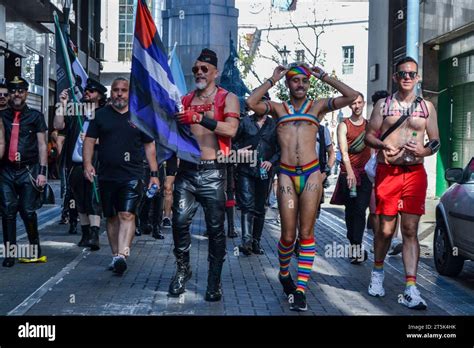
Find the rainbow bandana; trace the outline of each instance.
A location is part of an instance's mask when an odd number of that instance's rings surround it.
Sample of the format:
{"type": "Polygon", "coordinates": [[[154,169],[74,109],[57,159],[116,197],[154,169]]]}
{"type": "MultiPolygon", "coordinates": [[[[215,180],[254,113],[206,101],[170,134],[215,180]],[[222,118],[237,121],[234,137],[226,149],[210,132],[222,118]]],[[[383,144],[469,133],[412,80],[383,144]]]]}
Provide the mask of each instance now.
{"type": "Polygon", "coordinates": [[[299,66],[295,66],[290,68],[286,74],[286,79],[289,80],[294,76],[299,75],[301,74],[307,76],[305,77],[310,77],[311,75],[311,71],[306,67],[301,65],[299,66]]]}
{"type": "Polygon", "coordinates": [[[304,189],[307,181],[310,175],[314,172],[320,170],[319,160],[317,159],[307,164],[302,166],[293,166],[282,163],[280,163],[280,173],[288,176],[292,179],[296,193],[297,193],[299,196],[304,189]]]}

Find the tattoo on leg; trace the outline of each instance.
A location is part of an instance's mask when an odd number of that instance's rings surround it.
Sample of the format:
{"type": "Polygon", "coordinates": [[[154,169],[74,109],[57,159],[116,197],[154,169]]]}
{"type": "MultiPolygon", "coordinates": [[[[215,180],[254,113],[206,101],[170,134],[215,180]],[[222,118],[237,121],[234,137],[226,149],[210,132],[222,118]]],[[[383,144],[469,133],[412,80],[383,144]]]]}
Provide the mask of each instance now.
{"type": "Polygon", "coordinates": [[[310,192],[316,192],[318,189],[319,185],[315,183],[307,183],[304,190],[310,192]]]}

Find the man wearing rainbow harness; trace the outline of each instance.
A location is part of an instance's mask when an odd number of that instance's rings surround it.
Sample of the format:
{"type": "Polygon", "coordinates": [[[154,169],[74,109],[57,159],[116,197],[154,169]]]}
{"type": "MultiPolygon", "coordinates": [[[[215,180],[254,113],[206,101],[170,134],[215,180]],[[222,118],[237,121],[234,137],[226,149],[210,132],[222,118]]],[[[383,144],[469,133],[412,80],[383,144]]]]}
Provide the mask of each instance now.
{"type": "Polygon", "coordinates": [[[247,101],[248,106],[257,113],[269,114],[277,119],[277,135],[281,151],[281,167],[278,184],[278,200],[282,227],[278,250],[280,267],[279,278],[285,293],[289,299],[291,310],[300,311],[307,311],[305,292],[313,264],[315,253],[314,224],[322,190],[322,178],[319,168],[318,154],[315,149],[316,136],[320,121],[328,111],[332,111],[349,105],[357,98],[358,93],[343,83],[331,77],[320,68],[316,67],[310,67],[303,63],[295,63],[286,68],[280,65],[275,69],[271,78],[253,92],[247,101]],[[329,98],[312,101],[307,99],[307,94],[310,84],[311,74],[336,89],[343,95],[336,98],[329,98]],[[284,76],[286,76],[285,85],[289,88],[290,96],[289,102],[281,103],[270,101],[262,101],[262,96],[284,76]],[[298,260],[298,268],[297,285],[294,284],[289,271],[289,266],[294,248],[297,226],[299,226],[300,244],[300,250],[298,260]]]}

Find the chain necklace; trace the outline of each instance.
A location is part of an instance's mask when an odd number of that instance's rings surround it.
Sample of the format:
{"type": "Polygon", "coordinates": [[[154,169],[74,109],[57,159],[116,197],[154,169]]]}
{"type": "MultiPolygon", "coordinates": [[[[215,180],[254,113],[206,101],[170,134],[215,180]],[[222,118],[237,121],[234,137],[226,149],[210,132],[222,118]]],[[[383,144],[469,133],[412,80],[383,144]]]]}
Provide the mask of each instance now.
{"type": "Polygon", "coordinates": [[[202,100],[205,100],[212,96],[217,90],[217,85],[215,88],[210,94],[206,95],[199,95],[198,98],[202,100]]]}

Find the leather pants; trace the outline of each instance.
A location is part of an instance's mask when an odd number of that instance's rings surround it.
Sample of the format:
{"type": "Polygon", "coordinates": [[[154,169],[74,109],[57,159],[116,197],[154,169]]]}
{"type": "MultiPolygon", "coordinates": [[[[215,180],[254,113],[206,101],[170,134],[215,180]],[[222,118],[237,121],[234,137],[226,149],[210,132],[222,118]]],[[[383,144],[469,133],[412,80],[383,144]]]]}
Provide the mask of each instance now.
{"type": "Polygon", "coordinates": [[[0,170],[0,207],[2,218],[4,245],[8,242],[11,245],[16,244],[16,216],[18,211],[23,220],[30,244],[37,245],[39,254],[41,254],[39,247],[39,239],[36,210],[41,207],[40,193],[34,186],[31,180],[30,173],[33,178],[37,178],[39,166],[35,165],[28,168],[18,169],[5,165],[0,170]]]}
{"type": "Polygon", "coordinates": [[[265,205],[269,191],[268,190],[270,179],[262,180],[259,178],[249,176],[243,173],[239,173],[238,180],[238,188],[237,192],[238,196],[238,201],[240,205],[242,222],[241,221],[243,245],[250,242],[254,239],[260,241],[262,233],[266,210],[265,205]]]}
{"type": "Polygon", "coordinates": [[[188,254],[191,246],[190,225],[200,203],[204,210],[207,231],[209,238],[208,260],[210,261],[210,271],[215,267],[218,271],[224,261],[226,252],[226,239],[224,229],[226,193],[226,169],[199,169],[201,170],[180,169],[176,177],[174,192],[172,225],[174,244],[174,251],[175,255],[188,254]]]}

